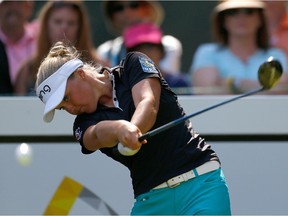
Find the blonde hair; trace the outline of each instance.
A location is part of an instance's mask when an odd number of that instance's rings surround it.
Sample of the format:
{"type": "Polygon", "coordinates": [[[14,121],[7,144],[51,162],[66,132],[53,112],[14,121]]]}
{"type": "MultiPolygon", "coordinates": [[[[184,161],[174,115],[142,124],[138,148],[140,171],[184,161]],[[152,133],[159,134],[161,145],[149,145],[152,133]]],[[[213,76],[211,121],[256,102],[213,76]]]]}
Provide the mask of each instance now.
{"type": "MultiPolygon", "coordinates": [[[[80,53],[76,48],[75,46],[68,45],[63,42],[57,42],[50,50],[48,54],[44,60],[42,62],[38,70],[37,76],[36,83],[35,87],[37,88],[42,82],[54,73],[63,65],[70,60],[78,58],[80,58],[81,54],[80,53]]],[[[97,69],[101,70],[102,67],[100,65],[97,67],[91,63],[84,63],[83,70],[90,74],[96,74],[95,71],[97,72],[97,69]]]]}

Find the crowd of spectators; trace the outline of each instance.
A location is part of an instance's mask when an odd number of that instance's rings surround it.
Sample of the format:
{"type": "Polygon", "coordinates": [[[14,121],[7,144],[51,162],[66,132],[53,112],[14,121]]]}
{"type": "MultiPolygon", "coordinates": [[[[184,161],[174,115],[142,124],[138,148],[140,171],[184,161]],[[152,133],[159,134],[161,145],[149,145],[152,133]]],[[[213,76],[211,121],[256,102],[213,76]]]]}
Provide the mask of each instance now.
{"type": "Polygon", "coordinates": [[[105,0],[101,2],[103,12],[107,30],[115,36],[96,47],[91,34],[91,27],[90,20],[94,18],[88,14],[84,0],[70,0],[46,1],[39,11],[35,11],[34,1],[14,1],[0,0],[0,96],[12,95],[21,96],[35,95],[34,83],[38,67],[52,45],[57,41],[63,41],[74,45],[82,53],[82,57],[95,63],[111,67],[117,65],[128,51],[140,51],[150,57],[156,64],[169,85],[179,94],[239,94],[259,86],[257,75],[258,67],[272,55],[282,63],[284,74],[279,84],[279,89],[272,94],[288,94],[287,64],[288,66],[288,14],[286,8],[286,1],[232,0],[219,1],[211,12],[211,36],[214,40],[200,43],[191,57],[191,65],[188,71],[182,71],[183,42],[173,35],[166,35],[161,26],[166,14],[160,1],[115,1],[105,0]],[[33,13],[35,18],[31,21],[33,13]]]}

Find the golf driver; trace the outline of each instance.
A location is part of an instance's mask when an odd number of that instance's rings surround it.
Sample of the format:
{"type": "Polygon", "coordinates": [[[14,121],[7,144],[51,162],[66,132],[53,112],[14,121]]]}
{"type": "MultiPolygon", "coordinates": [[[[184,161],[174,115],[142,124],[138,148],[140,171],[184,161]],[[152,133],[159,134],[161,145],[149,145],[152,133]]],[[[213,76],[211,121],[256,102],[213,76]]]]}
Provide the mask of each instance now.
{"type": "MultiPolygon", "coordinates": [[[[231,102],[239,99],[245,97],[258,93],[262,91],[271,89],[277,84],[281,77],[283,69],[279,61],[274,59],[273,57],[269,57],[263,64],[261,64],[258,70],[258,79],[261,85],[261,88],[253,90],[235,97],[219,103],[199,111],[191,114],[187,116],[184,116],[180,118],[170,122],[153,130],[146,133],[138,138],[140,142],[153,136],[168,129],[177,125],[183,122],[188,119],[210,110],[231,102]]],[[[133,150],[127,147],[123,146],[120,142],[117,147],[120,154],[127,156],[135,155],[140,149],[133,150]]]]}

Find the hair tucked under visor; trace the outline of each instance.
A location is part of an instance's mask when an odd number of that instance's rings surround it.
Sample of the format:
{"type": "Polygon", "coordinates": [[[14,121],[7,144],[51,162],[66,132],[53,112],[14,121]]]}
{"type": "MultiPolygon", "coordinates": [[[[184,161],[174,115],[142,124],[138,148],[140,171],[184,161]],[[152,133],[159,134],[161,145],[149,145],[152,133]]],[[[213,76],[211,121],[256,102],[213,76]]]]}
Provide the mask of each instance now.
{"type": "MultiPolygon", "coordinates": [[[[55,72],[63,65],[67,62],[73,59],[77,59],[81,57],[83,55],[76,48],[76,47],[71,45],[64,42],[59,41],[51,48],[48,54],[42,62],[38,70],[36,83],[35,85],[36,89],[41,83],[55,72]]],[[[85,63],[83,67],[87,69],[86,71],[92,73],[96,71],[100,71],[102,67],[96,63],[85,63]]]]}
{"type": "Polygon", "coordinates": [[[51,49],[49,53],[45,59],[42,62],[38,70],[36,84],[36,88],[46,79],[50,76],[56,71],[64,64],[68,61],[75,58],[79,58],[80,55],[74,46],[66,46],[61,42],[57,42],[51,49]]]}
{"type": "Polygon", "coordinates": [[[93,76],[97,76],[98,69],[102,70],[101,67],[96,67],[89,63],[85,63],[79,58],[80,54],[75,47],[70,45],[66,45],[62,42],[57,42],[50,50],[48,55],[43,61],[40,66],[37,75],[36,86],[36,93],[39,98],[45,105],[43,119],[45,122],[49,122],[53,119],[56,107],[60,104],[64,97],[66,89],[67,81],[74,78],[74,73],[80,69],[80,68],[93,76]]]}

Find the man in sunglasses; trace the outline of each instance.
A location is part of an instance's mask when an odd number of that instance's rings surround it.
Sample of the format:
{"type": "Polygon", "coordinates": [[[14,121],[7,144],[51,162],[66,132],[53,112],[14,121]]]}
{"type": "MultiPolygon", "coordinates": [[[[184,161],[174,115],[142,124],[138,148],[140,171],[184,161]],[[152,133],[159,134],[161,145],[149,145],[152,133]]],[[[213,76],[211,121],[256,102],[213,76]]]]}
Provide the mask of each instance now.
{"type": "MultiPolygon", "coordinates": [[[[159,2],[155,1],[111,1],[103,1],[103,7],[106,18],[107,27],[114,32],[118,37],[113,40],[106,41],[97,48],[97,52],[99,56],[109,61],[112,67],[118,64],[123,57],[125,57],[126,51],[123,41],[122,35],[125,28],[129,26],[137,23],[148,22],[153,23],[157,25],[161,25],[164,15],[164,11],[159,2]]],[[[162,43],[164,47],[165,56],[160,63],[160,69],[167,71],[171,73],[180,73],[181,69],[182,45],[180,41],[173,36],[169,35],[164,35],[162,38],[162,43]]]]}

